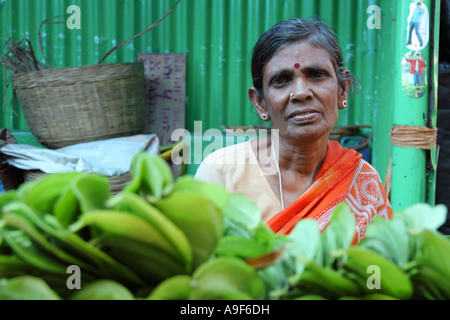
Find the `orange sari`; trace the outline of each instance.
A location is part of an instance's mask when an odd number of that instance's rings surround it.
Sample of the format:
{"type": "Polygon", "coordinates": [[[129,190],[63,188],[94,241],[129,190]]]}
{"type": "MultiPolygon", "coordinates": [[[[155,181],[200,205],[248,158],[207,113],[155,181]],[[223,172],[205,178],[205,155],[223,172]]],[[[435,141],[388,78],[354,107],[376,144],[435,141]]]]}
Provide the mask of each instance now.
{"type": "Polygon", "coordinates": [[[321,230],[325,229],[336,206],[343,201],[348,204],[355,217],[356,222],[354,244],[364,238],[367,226],[375,216],[381,216],[387,219],[391,219],[393,211],[377,171],[368,163],[361,159],[362,155],[354,150],[342,147],[337,141],[329,141],[325,159],[312,186],[295,202],[277,214],[266,223],[275,233],[289,234],[297,222],[303,219],[314,219],[318,221],[321,230]]]}

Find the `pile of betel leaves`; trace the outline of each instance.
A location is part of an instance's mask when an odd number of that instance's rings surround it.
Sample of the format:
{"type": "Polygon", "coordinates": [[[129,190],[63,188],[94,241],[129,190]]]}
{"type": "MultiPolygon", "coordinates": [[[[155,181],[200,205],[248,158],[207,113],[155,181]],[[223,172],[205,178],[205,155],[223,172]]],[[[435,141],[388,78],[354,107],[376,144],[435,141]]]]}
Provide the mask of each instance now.
{"type": "Polygon", "coordinates": [[[396,213],[391,221],[376,217],[366,231],[367,237],[356,245],[351,245],[354,234],[354,218],[346,205],[341,204],[332,215],[330,225],[321,233],[315,220],[301,220],[289,235],[276,235],[262,222],[259,208],[245,196],[227,192],[224,187],[198,181],[187,175],[175,179],[167,162],[161,157],[140,153],[133,158],[131,166],[132,179],[120,193],[111,195],[108,178],[90,173],[48,174],[37,180],[22,184],[19,189],[0,194],[0,299],[127,300],[131,299],[172,300],[220,300],[367,299],[450,299],[450,240],[436,231],[445,221],[447,209],[441,205],[418,204],[396,213]]]}

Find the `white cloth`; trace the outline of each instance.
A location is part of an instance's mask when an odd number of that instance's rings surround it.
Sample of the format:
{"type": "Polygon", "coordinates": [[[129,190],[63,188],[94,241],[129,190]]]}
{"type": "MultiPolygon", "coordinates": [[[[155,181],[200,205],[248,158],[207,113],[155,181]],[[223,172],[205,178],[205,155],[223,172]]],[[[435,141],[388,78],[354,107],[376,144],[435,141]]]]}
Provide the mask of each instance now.
{"type": "Polygon", "coordinates": [[[78,144],[54,150],[23,144],[7,144],[0,148],[0,152],[7,156],[5,161],[10,165],[23,170],[40,170],[46,173],[85,172],[89,172],[96,173],[107,176],[119,176],[130,171],[131,160],[135,154],[142,151],[146,151],[152,154],[159,154],[159,140],[156,134],[147,134],[115,138],[78,144]]]}

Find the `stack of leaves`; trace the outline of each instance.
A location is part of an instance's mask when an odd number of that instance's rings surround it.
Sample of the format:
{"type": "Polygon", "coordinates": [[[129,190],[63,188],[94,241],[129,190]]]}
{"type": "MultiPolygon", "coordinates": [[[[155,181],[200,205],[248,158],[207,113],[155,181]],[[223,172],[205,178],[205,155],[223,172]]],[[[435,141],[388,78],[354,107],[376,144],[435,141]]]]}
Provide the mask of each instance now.
{"type": "MultiPolygon", "coordinates": [[[[274,234],[261,220],[260,211],[248,198],[238,194],[231,194],[229,203],[224,209],[224,232],[213,255],[215,259],[235,257],[242,260],[255,269],[265,285],[265,299],[280,300],[302,300],[323,299],[344,300],[348,299],[381,300],[408,300],[421,299],[446,300],[450,298],[450,240],[436,230],[446,221],[447,208],[442,205],[431,206],[421,203],[395,213],[391,221],[377,216],[368,227],[365,239],[356,245],[351,245],[356,231],[354,216],[346,204],[339,205],[334,212],[326,229],[320,233],[317,221],[310,219],[300,221],[289,235],[274,234]]],[[[183,287],[179,282],[189,283],[192,279],[168,279],[156,289],[153,298],[168,299],[184,299],[189,297],[176,295],[177,284],[183,287]]]]}
{"type": "Polygon", "coordinates": [[[447,209],[444,205],[432,206],[420,203],[401,211],[395,212],[392,220],[386,220],[377,216],[368,227],[365,239],[356,245],[351,244],[354,234],[354,218],[347,205],[341,203],[333,214],[327,228],[320,234],[315,220],[300,221],[288,237],[291,241],[284,259],[262,271],[270,276],[268,286],[274,288],[270,295],[276,299],[374,299],[391,300],[406,299],[411,300],[420,299],[445,300],[450,299],[450,240],[436,230],[446,221],[447,209]]]}
{"type": "Polygon", "coordinates": [[[346,204],[340,204],[335,210],[326,229],[320,233],[317,220],[300,220],[289,235],[276,234],[261,221],[261,211],[251,200],[240,194],[230,193],[222,186],[201,182],[188,175],[174,179],[171,168],[163,158],[141,153],[135,156],[131,165],[132,179],[120,194],[110,195],[108,178],[86,173],[51,174],[24,184],[19,189],[0,194],[0,299],[110,299],[191,300],[246,299],[253,300],[338,299],[427,299],[446,300],[450,298],[450,240],[437,231],[446,219],[447,209],[442,205],[418,204],[394,213],[392,221],[377,217],[368,225],[365,239],[354,246],[355,218],[346,204]],[[71,283],[75,275],[67,271],[80,269],[81,281],[78,286],[71,283]]]}
{"type": "Polygon", "coordinates": [[[147,299],[155,287],[165,280],[174,276],[192,277],[196,284],[190,298],[244,297],[248,299],[263,298],[265,292],[263,282],[254,269],[240,259],[232,257],[212,261],[214,252],[223,234],[224,227],[223,210],[228,205],[230,196],[223,187],[200,182],[187,175],[174,180],[170,166],[163,158],[143,152],[134,157],[131,168],[132,179],[120,194],[110,195],[108,178],[93,174],[76,172],[44,175],[41,179],[22,184],[20,188],[0,195],[1,218],[0,225],[0,299],[56,298],[63,299],[147,299]],[[70,271],[74,265],[79,270],[80,282],[78,288],[71,283],[75,278],[70,271]],[[217,279],[222,279],[224,287],[218,286],[217,279]]]}

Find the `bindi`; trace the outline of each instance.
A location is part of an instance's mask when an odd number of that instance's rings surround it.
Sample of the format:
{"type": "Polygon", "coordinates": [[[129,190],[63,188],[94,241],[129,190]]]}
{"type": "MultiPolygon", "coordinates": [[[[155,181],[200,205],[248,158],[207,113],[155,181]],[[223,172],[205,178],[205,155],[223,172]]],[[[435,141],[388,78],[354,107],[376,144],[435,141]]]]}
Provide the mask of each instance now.
{"type": "Polygon", "coordinates": [[[298,69],[299,67],[300,69],[300,64],[299,63],[295,63],[294,68],[298,69]]]}

